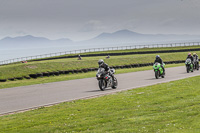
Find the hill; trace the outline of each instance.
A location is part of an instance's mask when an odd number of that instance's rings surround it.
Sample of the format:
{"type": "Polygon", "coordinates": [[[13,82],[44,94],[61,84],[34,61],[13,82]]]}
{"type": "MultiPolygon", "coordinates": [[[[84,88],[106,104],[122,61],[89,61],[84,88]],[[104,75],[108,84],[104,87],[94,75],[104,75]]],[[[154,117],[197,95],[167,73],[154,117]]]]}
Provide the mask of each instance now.
{"type": "Polygon", "coordinates": [[[37,37],[30,35],[26,35],[28,36],[24,36],[12,37],[14,38],[10,37],[6,37],[1,40],[0,41],[0,45],[2,48],[15,47],[17,48],[22,47],[40,47],[52,45],[65,45],[73,42],[71,40],[66,38],[55,40],[50,40],[46,38],[42,37],[37,37]]]}
{"type": "Polygon", "coordinates": [[[200,35],[185,35],[167,34],[143,34],[135,32],[128,30],[121,30],[111,33],[103,33],[94,38],[91,39],[84,42],[85,43],[93,43],[95,42],[99,44],[103,44],[124,43],[136,43],[141,42],[139,43],[146,42],[161,42],[178,41],[189,41],[200,40],[200,35]]]}
{"type": "Polygon", "coordinates": [[[20,36],[12,38],[10,37],[6,37],[1,40],[0,39],[0,44],[1,48],[20,48],[27,47],[25,48],[40,47],[47,48],[53,46],[70,46],[66,48],[70,50],[76,48],[80,49],[87,48],[100,47],[119,46],[119,44],[122,45],[122,44],[127,45],[127,43],[133,43],[130,45],[137,44],[147,44],[152,43],[150,44],[156,43],[160,43],[189,42],[195,42],[200,41],[200,35],[186,35],[166,34],[143,34],[135,32],[128,30],[124,29],[126,30],[121,30],[111,33],[103,33],[91,39],[82,41],[75,42],[67,38],[63,38],[56,40],[50,40],[46,38],[42,37],[37,37],[29,35],[25,36],[20,36]]]}

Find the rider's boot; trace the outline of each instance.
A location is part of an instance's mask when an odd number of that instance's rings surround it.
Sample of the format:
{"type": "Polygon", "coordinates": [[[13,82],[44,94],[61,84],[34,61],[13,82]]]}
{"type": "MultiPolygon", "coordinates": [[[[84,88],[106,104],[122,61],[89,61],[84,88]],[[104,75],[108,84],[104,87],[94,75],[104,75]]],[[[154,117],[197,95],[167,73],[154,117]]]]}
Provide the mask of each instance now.
{"type": "Polygon", "coordinates": [[[165,75],[165,68],[162,66],[161,66],[163,70],[163,74],[165,75]]]}

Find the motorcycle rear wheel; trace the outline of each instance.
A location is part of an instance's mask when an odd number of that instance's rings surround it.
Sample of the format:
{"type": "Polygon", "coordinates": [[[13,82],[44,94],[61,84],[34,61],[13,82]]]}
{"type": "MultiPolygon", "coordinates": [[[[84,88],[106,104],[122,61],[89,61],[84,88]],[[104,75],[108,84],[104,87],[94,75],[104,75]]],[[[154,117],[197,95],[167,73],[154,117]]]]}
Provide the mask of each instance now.
{"type": "Polygon", "coordinates": [[[113,85],[112,88],[115,89],[117,88],[118,84],[118,82],[116,78],[114,77],[113,85]]]}

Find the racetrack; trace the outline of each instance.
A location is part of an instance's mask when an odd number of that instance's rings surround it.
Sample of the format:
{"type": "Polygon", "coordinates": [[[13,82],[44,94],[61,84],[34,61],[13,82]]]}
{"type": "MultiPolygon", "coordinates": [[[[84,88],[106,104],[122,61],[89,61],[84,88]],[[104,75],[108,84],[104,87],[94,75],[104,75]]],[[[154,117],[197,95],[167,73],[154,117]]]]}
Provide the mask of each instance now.
{"type": "Polygon", "coordinates": [[[46,106],[56,104],[62,102],[74,100],[78,99],[87,98],[108,94],[113,93],[119,91],[137,88],[171,81],[199,75],[200,75],[200,71],[195,71],[192,73],[186,73],[185,65],[180,67],[166,68],[166,78],[155,79],[153,70],[144,71],[136,72],[121,74],[116,74],[118,81],[118,85],[119,85],[117,89],[108,89],[105,91],[101,91],[98,87],[98,83],[94,74],[94,78],[90,78],[74,80],[65,81],[59,82],[49,83],[34,85],[20,87],[8,88],[0,90],[0,115],[22,111],[25,111],[31,109],[37,108],[42,106],[46,106]]]}

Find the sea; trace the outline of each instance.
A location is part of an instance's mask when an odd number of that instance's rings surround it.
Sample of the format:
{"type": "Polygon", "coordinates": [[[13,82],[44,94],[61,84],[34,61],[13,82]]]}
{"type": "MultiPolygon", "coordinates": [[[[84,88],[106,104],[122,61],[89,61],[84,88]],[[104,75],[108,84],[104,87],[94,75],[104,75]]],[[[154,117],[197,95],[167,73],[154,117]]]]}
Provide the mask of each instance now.
{"type": "MultiPolygon", "coordinates": [[[[56,46],[40,47],[30,47],[12,48],[0,48],[0,62],[2,61],[15,59],[18,58],[23,58],[31,56],[35,56],[42,55],[50,54],[55,55],[52,53],[58,53],[63,52],[63,53],[67,51],[69,53],[68,51],[73,51],[77,50],[77,51],[85,49],[94,49],[100,48],[113,47],[124,46],[125,44],[121,44],[100,45],[95,45],[95,46],[91,44],[87,45],[83,45],[79,44],[81,45],[70,45],[62,46],[64,45],[58,46],[60,45],[56,46]]],[[[125,45],[134,45],[132,44],[127,44],[125,45]]]]}

